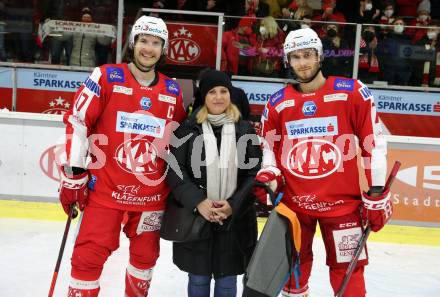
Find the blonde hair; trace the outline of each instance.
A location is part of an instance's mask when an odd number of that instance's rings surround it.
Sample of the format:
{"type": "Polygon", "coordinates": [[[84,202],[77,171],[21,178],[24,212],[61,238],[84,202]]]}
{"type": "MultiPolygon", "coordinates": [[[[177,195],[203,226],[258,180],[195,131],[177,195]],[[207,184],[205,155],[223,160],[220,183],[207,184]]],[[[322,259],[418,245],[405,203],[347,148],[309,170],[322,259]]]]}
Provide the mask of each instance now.
{"type": "Polygon", "coordinates": [[[264,26],[265,27],[267,31],[267,35],[265,35],[269,38],[273,38],[277,35],[278,31],[278,25],[275,19],[271,16],[267,16],[261,20],[260,26],[264,26]]]}
{"type": "MultiPolygon", "coordinates": [[[[225,113],[228,116],[232,119],[234,123],[238,122],[239,118],[240,118],[241,114],[239,110],[235,104],[231,103],[230,103],[228,107],[226,108],[225,113]]],[[[207,120],[208,116],[208,110],[206,106],[207,105],[203,105],[196,115],[196,120],[198,124],[200,124],[207,120]]]]}

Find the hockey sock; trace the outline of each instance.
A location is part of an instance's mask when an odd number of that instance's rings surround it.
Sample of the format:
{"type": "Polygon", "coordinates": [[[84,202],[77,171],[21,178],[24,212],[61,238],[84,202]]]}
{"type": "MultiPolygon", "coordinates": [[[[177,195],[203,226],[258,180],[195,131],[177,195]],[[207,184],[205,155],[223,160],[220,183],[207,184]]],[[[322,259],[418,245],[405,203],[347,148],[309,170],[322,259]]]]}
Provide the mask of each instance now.
{"type": "Polygon", "coordinates": [[[144,297],[148,296],[148,292],[152,278],[153,268],[147,269],[145,270],[139,269],[135,267],[129,263],[127,268],[125,282],[126,285],[125,290],[125,297],[144,297]]]}
{"type": "Polygon", "coordinates": [[[91,281],[86,281],[80,280],[73,278],[71,278],[69,287],[68,292],[68,297],[97,297],[100,290],[99,284],[99,280],[91,281]]]}

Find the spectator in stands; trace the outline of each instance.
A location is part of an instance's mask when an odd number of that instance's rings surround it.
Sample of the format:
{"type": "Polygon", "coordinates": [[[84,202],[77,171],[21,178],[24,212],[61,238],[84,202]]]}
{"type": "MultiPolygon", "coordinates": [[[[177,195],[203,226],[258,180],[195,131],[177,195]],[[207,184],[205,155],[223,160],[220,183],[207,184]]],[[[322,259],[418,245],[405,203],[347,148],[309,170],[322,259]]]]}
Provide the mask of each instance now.
{"type": "Polygon", "coordinates": [[[365,83],[372,83],[380,79],[380,71],[379,60],[376,53],[378,44],[378,39],[376,35],[376,26],[363,26],[362,36],[360,48],[359,65],[359,78],[365,83]]]}
{"type": "Polygon", "coordinates": [[[279,27],[277,23],[273,17],[269,16],[261,20],[259,28],[259,33],[257,36],[257,46],[256,44],[257,55],[254,59],[253,68],[253,75],[274,76],[279,76],[280,74],[283,52],[283,43],[285,36],[283,32],[279,27]]]}
{"type": "MultiPolygon", "coordinates": [[[[329,0],[324,3],[323,2],[322,8],[323,12],[319,15],[314,17],[313,19],[314,21],[325,22],[333,20],[334,21],[341,23],[345,23],[346,21],[345,16],[340,12],[336,10],[336,0],[329,0]]],[[[315,30],[318,34],[321,39],[325,36],[325,25],[322,26],[314,28],[315,30]]]]}
{"type": "MultiPolygon", "coordinates": [[[[431,12],[430,4],[429,0],[423,0],[419,5],[417,10],[418,16],[417,18],[410,21],[409,25],[412,26],[420,27],[424,27],[428,26],[431,22],[430,12],[431,12]]],[[[426,35],[428,29],[424,28],[408,28],[408,29],[405,33],[411,37],[413,43],[417,43],[422,37],[426,35]]]]}
{"type": "Polygon", "coordinates": [[[417,15],[417,10],[419,3],[423,0],[395,0],[395,6],[397,9],[397,11],[396,15],[402,17],[416,17],[417,15]]]}
{"type": "MultiPolygon", "coordinates": [[[[301,28],[302,23],[298,21],[305,19],[312,20],[313,10],[308,4],[306,0],[296,0],[291,3],[288,8],[283,8],[282,12],[283,14],[283,18],[287,20],[280,23],[280,27],[285,34],[287,34],[291,31],[301,28]],[[292,19],[295,21],[290,21],[292,19]]],[[[308,22],[307,27],[310,27],[310,22],[308,22]]]]}
{"type": "Polygon", "coordinates": [[[427,86],[440,87],[440,35],[439,37],[440,29],[440,22],[435,21],[430,28],[426,30],[426,34],[419,40],[418,40],[416,44],[425,48],[427,56],[426,60],[419,63],[414,63],[414,68],[412,80],[416,86],[427,86]]]}
{"type": "Polygon", "coordinates": [[[362,23],[366,23],[370,24],[373,23],[377,23],[379,22],[380,14],[380,10],[376,7],[373,4],[372,0],[361,0],[360,2],[359,15],[359,22],[362,23]]]}
{"type": "Polygon", "coordinates": [[[394,25],[393,31],[388,34],[387,38],[382,41],[378,46],[378,54],[383,75],[384,80],[393,85],[408,85],[411,72],[411,62],[406,55],[411,45],[410,38],[403,33],[405,29],[405,24],[403,18],[396,18],[394,25]]]}
{"type": "Polygon", "coordinates": [[[300,27],[299,23],[294,21],[294,11],[288,8],[284,8],[283,7],[282,12],[281,20],[278,21],[280,29],[286,34],[291,31],[294,30],[299,29],[300,27]]]}
{"type": "Polygon", "coordinates": [[[326,35],[322,39],[324,59],[322,63],[322,69],[324,76],[336,76],[351,77],[352,75],[351,71],[353,67],[353,50],[349,48],[348,43],[343,39],[341,37],[339,33],[339,26],[335,23],[328,23],[326,26],[326,35]]]}
{"type": "MultiPolygon", "coordinates": [[[[77,66],[92,67],[96,66],[96,62],[95,47],[97,42],[103,44],[108,43],[108,37],[101,35],[96,34],[79,32],[75,32],[73,35],[73,47],[70,62],[70,66],[77,66]]],[[[88,7],[84,7],[81,12],[82,12],[80,21],[85,23],[89,23],[93,22],[91,11],[88,7]]]]}
{"type": "Polygon", "coordinates": [[[265,17],[269,15],[269,8],[268,4],[258,0],[245,0],[245,15],[253,17],[261,18],[265,17]]]}
{"type": "Polygon", "coordinates": [[[256,18],[245,17],[240,20],[238,27],[232,30],[224,32],[222,38],[222,64],[224,64],[224,68],[223,70],[230,74],[249,75],[249,64],[251,60],[256,54],[255,46],[256,44],[256,35],[253,31],[253,27],[256,22],[256,18]]]}
{"type": "Polygon", "coordinates": [[[390,30],[391,27],[384,25],[392,25],[395,19],[395,14],[394,16],[395,8],[393,2],[389,1],[384,4],[384,9],[382,10],[382,14],[379,20],[380,25],[381,24],[385,26],[381,26],[381,38],[383,38],[387,35],[390,30]]]}
{"type": "MultiPolygon", "coordinates": [[[[44,39],[44,44],[40,44],[41,48],[47,45],[49,46],[50,60],[50,64],[60,64],[69,65],[73,45],[72,34],[67,32],[55,31],[44,39]]],[[[47,3],[40,3],[41,7],[40,7],[42,14],[42,20],[45,21],[39,25],[43,26],[47,22],[51,20],[60,20],[71,21],[70,17],[66,17],[66,13],[73,10],[70,3],[66,3],[66,1],[62,0],[54,0],[52,1],[47,1],[47,3]]]]}
{"type": "Polygon", "coordinates": [[[336,10],[336,0],[330,0],[324,4],[323,2],[322,10],[323,10],[322,14],[314,18],[314,20],[319,21],[324,21],[335,20],[335,21],[344,23],[346,20],[345,16],[340,12],[336,10]]]}

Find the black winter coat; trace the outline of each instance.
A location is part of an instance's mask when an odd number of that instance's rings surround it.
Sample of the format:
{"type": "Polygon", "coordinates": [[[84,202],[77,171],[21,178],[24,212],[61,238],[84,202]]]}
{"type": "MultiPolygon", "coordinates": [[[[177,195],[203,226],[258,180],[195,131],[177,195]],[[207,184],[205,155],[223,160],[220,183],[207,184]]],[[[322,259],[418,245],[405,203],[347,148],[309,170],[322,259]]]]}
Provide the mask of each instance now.
{"type": "MultiPolygon", "coordinates": [[[[227,199],[232,208],[232,215],[225,221],[223,225],[208,223],[207,228],[210,233],[209,239],[185,243],[173,243],[173,261],[181,270],[199,275],[214,275],[214,277],[220,277],[243,274],[249,262],[257,241],[257,231],[256,212],[254,206],[255,197],[249,190],[260,167],[261,161],[261,151],[253,126],[247,121],[240,120],[235,125],[237,142],[244,135],[249,134],[254,141],[248,140],[246,146],[246,152],[241,152],[237,146],[238,160],[247,164],[251,158],[258,159],[258,164],[250,169],[238,169],[237,188],[233,195],[227,199]]],[[[175,199],[185,207],[192,210],[207,197],[206,190],[206,168],[202,163],[205,159],[205,150],[203,145],[201,155],[192,153],[195,141],[202,141],[201,137],[197,140],[195,139],[203,133],[201,124],[196,124],[195,111],[192,116],[182,123],[180,127],[174,133],[180,139],[190,136],[183,145],[176,147],[171,146],[171,153],[175,157],[183,175],[183,179],[178,176],[174,170],[168,171],[167,182],[172,190],[169,199],[175,199]],[[196,165],[191,168],[191,163],[196,165]]],[[[221,129],[213,129],[218,141],[221,136],[221,129]]]]}

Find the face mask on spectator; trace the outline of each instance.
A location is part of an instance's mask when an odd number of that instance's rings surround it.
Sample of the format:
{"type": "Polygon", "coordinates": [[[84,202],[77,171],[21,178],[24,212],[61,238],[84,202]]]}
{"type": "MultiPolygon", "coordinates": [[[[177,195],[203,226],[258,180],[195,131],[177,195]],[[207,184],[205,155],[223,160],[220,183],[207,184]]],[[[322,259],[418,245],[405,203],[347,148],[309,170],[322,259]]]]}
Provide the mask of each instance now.
{"type": "Polygon", "coordinates": [[[404,30],[404,26],[399,24],[394,26],[394,31],[395,33],[399,33],[399,34],[403,32],[404,30]]]}
{"type": "Polygon", "coordinates": [[[384,15],[389,18],[390,17],[393,15],[394,11],[395,10],[389,9],[384,11],[384,15]]]}
{"type": "Polygon", "coordinates": [[[327,31],[327,36],[331,38],[336,37],[337,33],[337,31],[333,28],[329,28],[327,31]]]}
{"type": "Polygon", "coordinates": [[[310,27],[310,26],[306,24],[301,24],[301,29],[311,28],[310,27]]]}
{"type": "Polygon", "coordinates": [[[437,38],[438,33],[435,31],[428,31],[427,34],[428,38],[432,40],[436,38],[437,38]]]}
{"type": "Polygon", "coordinates": [[[267,29],[263,26],[262,25],[259,29],[259,31],[261,35],[265,35],[267,33],[267,29]]]}
{"type": "Polygon", "coordinates": [[[428,15],[420,15],[419,18],[419,20],[423,22],[427,21],[428,17],[428,15]]]}
{"type": "Polygon", "coordinates": [[[362,36],[364,40],[368,43],[371,43],[369,42],[373,41],[374,37],[375,37],[375,33],[371,31],[364,31],[362,36]]]}
{"type": "Polygon", "coordinates": [[[372,3],[366,3],[365,6],[365,10],[368,11],[372,10],[373,6],[372,3]]]}

